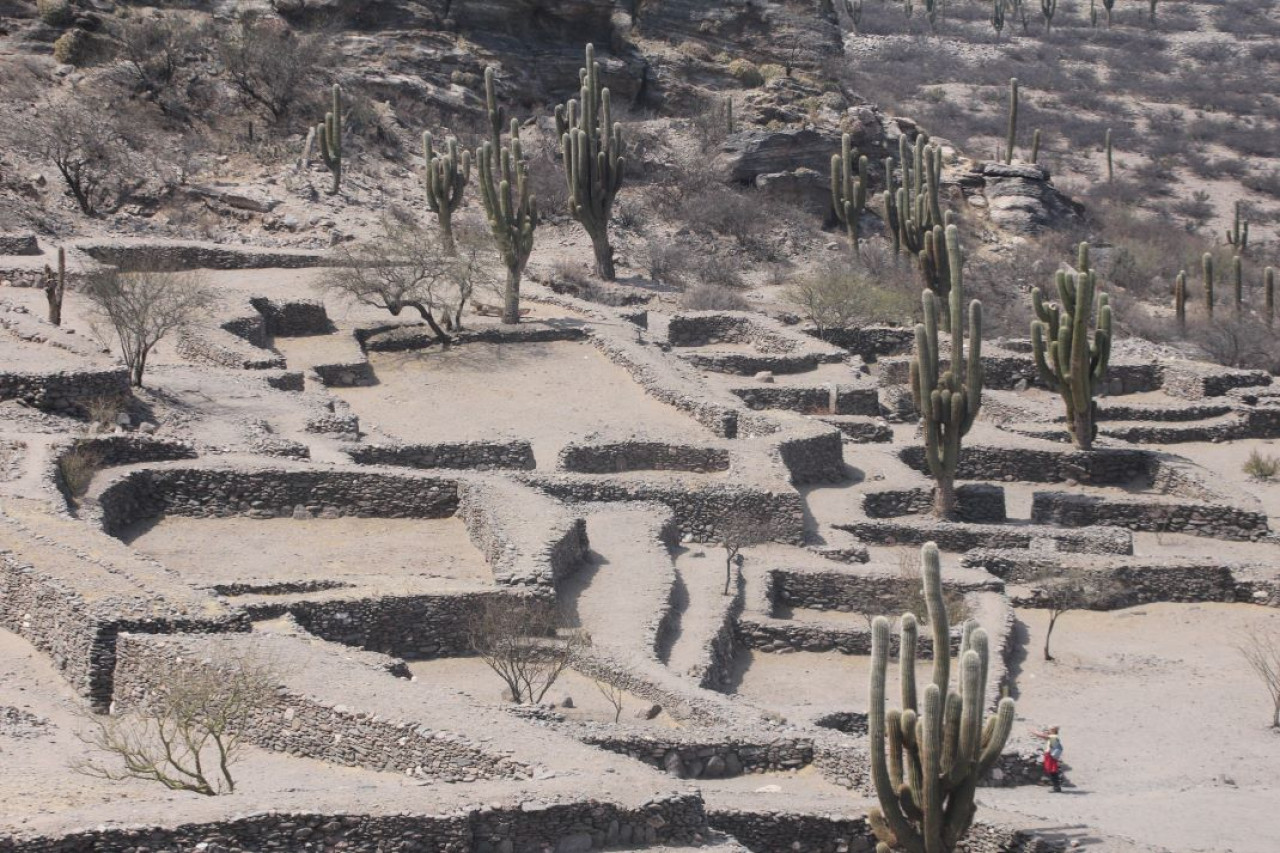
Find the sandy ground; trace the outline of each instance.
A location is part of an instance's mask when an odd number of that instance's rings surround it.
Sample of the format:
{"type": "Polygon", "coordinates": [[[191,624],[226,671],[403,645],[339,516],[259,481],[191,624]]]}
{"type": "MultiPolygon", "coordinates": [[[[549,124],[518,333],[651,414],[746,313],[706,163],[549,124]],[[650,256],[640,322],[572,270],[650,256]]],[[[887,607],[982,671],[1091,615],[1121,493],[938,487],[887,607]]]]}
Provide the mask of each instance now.
{"type": "Polygon", "coordinates": [[[1280,785],[1274,772],[1280,757],[1280,733],[1268,728],[1269,705],[1265,691],[1235,647],[1241,630],[1255,624],[1280,629],[1280,612],[1244,605],[1209,604],[1191,605],[1161,604],[1110,613],[1069,613],[1060,620],[1054,634],[1055,663],[1045,662],[1039,652],[1047,622],[1046,612],[1018,610],[1017,616],[1028,633],[1027,658],[1015,666],[1019,720],[1014,737],[1044,725],[1061,726],[1070,785],[1066,794],[1056,797],[1043,788],[983,789],[980,802],[1070,824],[1086,824],[1110,835],[1133,838],[1178,851],[1215,851],[1219,853],[1274,853],[1280,833],[1280,785]]]}
{"type": "Polygon", "coordinates": [[[656,438],[697,442],[710,437],[701,426],[672,407],[651,398],[624,373],[588,344],[562,342],[518,345],[471,344],[451,350],[369,354],[380,384],[374,387],[331,389],[348,402],[361,419],[362,427],[405,442],[427,442],[521,438],[532,442],[539,469],[554,469],[558,450],[569,442],[592,433],[611,438],[626,438],[638,433],[656,438]]]}
{"type": "Polygon", "coordinates": [[[492,582],[492,573],[481,552],[471,543],[461,519],[253,519],[241,517],[210,519],[167,517],[134,525],[121,537],[135,549],[180,572],[195,585],[313,580],[355,580],[389,576],[437,579],[443,581],[492,582]],[[211,552],[219,555],[216,560],[206,559],[211,552]]]}

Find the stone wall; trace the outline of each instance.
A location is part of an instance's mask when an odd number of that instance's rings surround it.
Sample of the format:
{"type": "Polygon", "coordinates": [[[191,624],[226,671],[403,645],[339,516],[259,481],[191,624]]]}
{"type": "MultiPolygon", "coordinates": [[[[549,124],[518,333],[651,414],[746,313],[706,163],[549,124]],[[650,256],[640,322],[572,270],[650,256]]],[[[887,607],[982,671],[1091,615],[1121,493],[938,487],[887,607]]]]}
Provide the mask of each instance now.
{"type": "Polygon", "coordinates": [[[864,816],[811,815],[802,813],[762,812],[716,809],[708,812],[707,819],[713,828],[731,835],[754,853],[873,853],[876,843],[864,816]]]}
{"type": "MultiPolygon", "coordinates": [[[[1069,480],[1096,485],[1127,485],[1139,479],[1150,477],[1156,458],[1152,452],[1143,450],[1100,448],[1089,452],[1013,447],[965,446],[960,457],[957,474],[960,479],[1032,482],[1065,482],[1069,480]]],[[[928,474],[924,446],[914,445],[899,450],[899,456],[905,464],[922,473],[928,474]]]]}
{"type": "Polygon", "coordinates": [[[362,387],[377,384],[377,377],[357,337],[350,333],[342,332],[334,336],[335,351],[327,354],[329,360],[310,364],[310,369],[319,379],[322,384],[328,387],[362,387]]]}
{"type": "Polygon", "coordinates": [[[529,470],[535,467],[532,445],[526,440],[501,441],[471,441],[428,444],[396,444],[392,445],[352,444],[344,448],[352,460],[360,464],[397,466],[421,469],[474,469],[482,471],[494,469],[512,469],[529,470]]]}
{"type": "Polygon", "coordinates": [[[761,384],[731,388],[731,393],[740,398],[747,407],[755,410],[776,409],[801,412],[805,414],[858,415],[874,416],[879,414],[878,390],[872,386],[835,385],[805,387],[761,384]]]}
{"type": "Polygon", "coordinates": [[[249,300],[254,309],[264,318],[266,333],[272,336],[304,336],[326,334],[333,332],[333,325],[328,316],[323,302],[316,300],[297,300],[279,301],[263,296],[256,296],[249,300]]]}
{"type": "Polygon", "coordinates": [[[627,441],[602,443],[586,442],[568,444],[560,451],[558,465],[559,469],[579,473],[603,474],[633,471],[660,471],[665,470],[707,473],[728,471],[730,466],[730,454],[727,448],[714,446],[677,445],[664,442],[636,439],[627,441]]]}
{"type": "MultiPolygon", "coordinates": [[[[884,490],[866,493],[863,498],[863,511],[870,518],[888,518],[929,513],[933,509],[935,488],[918,487],[911,489],[884,490]]],[[[1004,523],[1007,519],[1004,489],[996,484],[972,483],[959,486],[956,490],[958,520],[972,523],[1004,523]]]]}
{"type": "Polygon", "coordinates": [[[730,778],[746,774],[799,770],[813,761],[813,743],[805,738],[783,737],[761,739],[747,734],[727,734],[719,737],[713,732],[700,732],[621,730],[615,725],[598,730],[583,730],[576,735],[582,742],[636,759],[680,778],[707,779],[730,778]]]}
{"type": "Polygon", "coordinates": [[[689,846],[705,831],[706,819],[701,798],[695,794],[673,794],[633,807],[590,799],[519,807],[477,806],[447,815],[295,813],[274,811],[202,823],[185,823],[174,826],[103,828],[55,836],[0,837],[0,853],[139,853],[142,849],[194,853],[248,853],[270,849],[293,850],[314,848],[362,853],[412,849],[421,853],[543,853],[547,850],[580,851],[659,845],[689,846]]]}
{"type": "Polygon", "coordinates": [[[966,551],[980,547],[1009,548],[1028,548],[1039,542],[1053,543],[1059,551],[1077,553],[1132,554],[1132,533],[1124,528],[1096,527],[1091,529],[1071,530],[1040,526],[1005,527],[990,525],[973,525],[960,522],[952,523],[924,520],[905,522],[872,520],[833,526],[858,536],[871,545],[920,545],[932,540],[944,551],[966,551]]]}
{"type": "Polygon", "coordinates": [[[1036,492],[1033,496],[1031,520],[1036,523],[1082,528],[1104,525],[1151,532],[1178,532],[1230,540],[1255,541],[1269,533],[1267,516],[1264,512],[1218,503],[1156,501],[1142,498],[1115,498],[1060,492],[1036,492]]]}
{"type": "MultiPolygon", "coordinates": [[[[908,354],[914,345],[914,329],[907,327],[870,326],[845,329],[829,329],[825,331],[825,342],[842,348],[862,358],[869,363],[877,361],[880,356],[908,354]]],[[[800,329],[805,333],[818,338],[816,329],[808,327],[800,329]]]]}
{"type": "Polygon", "coordinates": [[[679,357],[700,369],[710,372],[749,376],[762,372],[769,372],[777,374],[791,374],[804,373],[815,370],[824,361],[819,355],[811,353],[770,352],[749,353],[708,349],[679,353],[679,357]]]}
{"type": "Polygon", "coordinates": [[[82,414],[89,401],[99,398],[132,397],[132,392],[127,369],[122,367],[44,372],[0,372],[0,400],[20,400],[36,408],[67,414],[82,414]]]}
{"type": "Polygon", "coordinates": [[[1165,364],[1163,371],[1163,389],[1171,396],[1194,400],[1222,396],[1237,388],[1271,385],[1272,379],[1268,372],[1257,370],[1239,370],[1200,362],[1186,361],[1176,361],[1165,364]]]}
{"type": "Polygon", "coordinates": [[[206,269],[228,270],[278,268],[304,268],[331,265],[333,259],[326,254],[290,249],[269,249],[187,241],[136,241],[130,240],[93,239],[76,241],[75,247],[99,262],[127,271],[141,268],[171,270],[206,269]]]}
{"type": "Polygon", "coordinates": [[[696,542],[718,542],[727,528],[746,528],[759,537],[759,541],[776,541],[799,545],[804,539],[803,509],[799,495],[792,490],[767,490],[762,488],[722,484],[690,486],[623,477],[598,478],[587,475],[564,475],[550,476],[530,475],[526,481],[552,496],[571,502],[609,502],[628,501],[655,502],[671,507],[682,535],[696,542]]]}
{"type": "MultiPolygon", "coordinates": [[[[983,548],[968,552],[961,559],[962,565],[982,568],[1011,584],[1032,585],[1041,578],[1061,575],[1070,570],[1105,578],[1115,583],[1110,595],[1098,601],[1099,609],[1116,609],[1154,602],[1218,602],[1239,600],[1239,589],[1234,572],[1244,568],[1214,560],[1144,557],[1083,558],[1065,554],[1039,554],[1034,552],[983,548]]],[[[1025,606],[1045,606],[1041,596],[1034,592],[1028,597],[1017,602],[1025,606]]]]}
{"type": "MultiPolygon", "coordinates": [[[[509,344],[581,341],[588,337],[586,328],[578,326],[548,326],[532,321],[515,326],[496,326],[463,330],[453,336],[455,344],[476,343],[509,344]]],[[[356,335],[367,352],[393,352],[428,348],[439,345],[440,341],[426,324],[412,325],[383,325],[356,330],[356,335]]]]}
{"type": "Polygon", "coordinates": [[[279,354],[254,343],[244,335],[254,326],[262,323],[261,316],[234,318],[220,327],[189,327],[179,330],[176,336],[176,349],[182,357],[192,361],[236,369],[253,370],[277,370],[286,368],[286,360],[279,354]]]}
{"type": "Polygon", "coordinates": [[[792,485],[798,486],[815,484],[843,482],[847,477],[843,455],[842,434],[837,430],[820,424],[813,424],[802,428],[798,427],[775,445],[779,460],[789,473],[792,485]]]}
{"type": "Polygon", "coordinates": [[[444,518],[453,515],[459,503],[457,481],[406,473],[402,475],[356,470],[288,468],[174,467],[136,468],[109,483],[95,495],[104,531],[113,534],[135,521],[163,514],[203,517],[249,516],[263,518],[292,516],[298,506],[317,516],[366,516],[390,518],[444,518]]]}

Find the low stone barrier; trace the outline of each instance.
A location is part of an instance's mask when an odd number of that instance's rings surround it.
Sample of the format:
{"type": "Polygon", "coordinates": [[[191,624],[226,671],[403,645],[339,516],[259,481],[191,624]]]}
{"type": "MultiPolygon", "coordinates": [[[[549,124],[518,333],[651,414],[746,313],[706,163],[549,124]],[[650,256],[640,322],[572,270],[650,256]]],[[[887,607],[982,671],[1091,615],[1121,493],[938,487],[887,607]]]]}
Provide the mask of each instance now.
{"type": "Polygon", "coordinates": [[[479,440],[428,444],[352,444],[344,448],[352,460],[360,464],[383,465],[421,469],[473,469],[477,470],[504,469],[530,470],[536,467],[532,447],[528,441],[512,440],[503,442],[479,440]]]}
{"type": "Polygon", "coordinates": [[[873,853],[876,843],[864,815],[817,815],[771,811],[763,812],[715,809],[708,812],[707,819],[711,826],[717,830],[730,834],[754,853],[784,853],[788,851],[802,851],[806,853],[873,853]]]}
{"type": "MultiPolygon", "coordinates": [[[[890,518],[908,515],[918,515],[931,512],[934,504],[935,488],[918,487],[911,489],[885,490],[866,493],[863,498],[863,509],[868,518],[890,518]]],[[[1004,523],[1007,519],[1004,489],[998,485],[971,483],[956,487],[957,516],[960,521],[972,523],[1004,523]]]]}
{"type": "MultiPolygon", "coordinates": [[[[462,330],[453,336],[455,344],[476,343],[507,344],[582,341],[588,337],[586,328],[579,326],[548,326],[539,324],[535,321],[514,326],[494,326],[473,330],[462,330]]],[[[422,349],[439,346],[439,340],[427,325],[396,325],[357,329],[356,336],[367,352],[392,352],[422,349]]]]}
{"type": "Polygon", "coordinates": [[[286,362],[283,356],[251,341],[245,334],[254,334],[250,330],[256,325],[262,325],[262,317],[255,315],[251,317],[233,318],[219,327],[190,327],[179,330],[176,337],[176,349],[182,357],[192,361],[236,369],[253,370],[277,370],[286,368],[286,362]]]}
{"type": "Polygon", "coordinates": [[[701,370],[743,376],[749,376],[762,372],[771,372],[777,374],[794,374],[812,371],[824,362],[820,355],[812,353],[779,352],[775,353],[764,352],[750,353],[709,349],[701,349],[696,351],[678,353],[679,357],[701,370]]]}
{"type": "Polygon", "coordinates": [[[264,318],[267,335],[284,337],[317,335],[332,333],[334,328],[322,301],[302,299],[282,301],[263,296],[250,297],[249,303],[264,318]]]}
{"type": "Polygon", "coordinates": [[[143,269],[179,270],[200,269],[228,270],[278,268],[305,268],[331,265],[334,259],[326,254],[301,250],[261,248],[189,241],[88,239],[75,241],[74,247],[101,263],[116,267],[124,271],[143,269]]]}
{"type": "Polygon", "coordinates": [[[817,420],[837,428],[846,438],[854,443],[888,443],[892,441],[893,435],[892,429],[887,422],[877,417],[859,416],[819,416],[817,420]]]}
{"type": "MultiPolygon", "coordinates": [[[[1138,479],[1150,477],[1157,458],[1153,452],[1139,449],[1100,448],[1087,452],[1071,450],[1052,450],[1033,448],[978,446],[965,446],[961,454],[956,475],[962,480],[997,480],[1041,483],[1074,481],[1096,485],[1127,485],[1138,479]]],[[[910,467],[924,474],[928,473],[924,446],[913,445],[899,450],[899,458],[910,467]]]]}
{"type": "Polygon", "coordinates": [[[1034,493],[1031,516],[1032,522],[1074,528],[1084,528],[1102,525],[1152,532],[1178,532],[1223,539],[1253,541],[1265,536],[1269,532],[1267,515],[1263,512],[1224,504],[1197,502],[1176,502],[1135,498],[1115,498],[1052,491],[1034,493]]]}
{"type": "Polygon", "coordinates": [[[781,463],[790,474],[790,483],[795,486],[843,482],[847,477],[843,455],[842,437],[839,431],[823,425],[811,424],[794,428],[776,444],[776,452],[781,463]]]}
{"type": "Polygon", "coordinates": [[[905,327],[879,326],[866,326],[846,329],[826,329],[821,337],[813,327],[802,327],[800,331],[859,356],[869,363],[876,362],[881,356],[905,354],[910,351],[914,344],[914,329],[905,327]]]}
{"type": "Polygon", "coordinates": [[[709,473],[727,471],[730,467],[730,454],[728,448],[712,446],[678,445],[665,442],[635,439],[633,440],[601,443],[585,442],[568,444],[560,451],[558,465],[560,469],[577,473],[606,474],[632,471],[663,470],[709,473]]]}
{"type": "Polygon", "coordinates": [[[363,349],[355,336],[341,332],[337,337],[342,350],[330,356],[331,360],[321,363],[314,363],[309,367],[326,387],[357,387],[370,386],[377,383],[376,375],[363,349]]]}
{"type": "Polygon", "coordinates": [[[1030,548],[1037,542],[1054,543],[1059,551],[1081,553],[1132,554],[1132,533],[1126,529],[1112,527],[1072,530],[1041,526],[1015,526],[977,525],[931,521],[900,522],[872,520],[833,526],[851,533],[868,543],[882,545],[920,545],[932,540],[944,551],[961,552],[980,547],[1011,548],[1030,548]]]}
{"type": "Polygon", "coordinates": [[[1269,386],[1272,382],[1271,376],[1264,371],[1235,369],[1193,361],[1173,361],[1165,364],[1163,370],[1163,390],[1171,396],[1193,400],[1222,396],[1234,389],[1257,386],[1269,386]]]}
{"type": "Polygon", "coordinates": [[[63,370],[47,372],[0,372],[0,400],[21,400],[36,408],[68,414],[84,413],[90,401],[100,398],[132,397],[128,371],[124,368],[106,367],[77,370],[63,370]]]}
{"type": "Polygon", "coordinates": [[[879,414],[878,389],[873,386],[836,385],[803,387],[762,384],[730,388],[731,393],[740,398],[747,407],[756,410],[776,409],[800,412],[804,414],[875,416],[879,414]]]}
{"type": "Polygon", "coordinates": [[[731,778],[746,774],[797,770],[809,765],[813,759],[813,744],[809,739],[779,737],[762,740],[747,734],[728,734],[721,737],[711,731],[684,733],[675,731],[656,734],[651,731],[619,731],[615,725],[597,731],[589,729],[577,733],[576,737],[584,743],[627,756],[681,778],[706,779],[731,778]]]}

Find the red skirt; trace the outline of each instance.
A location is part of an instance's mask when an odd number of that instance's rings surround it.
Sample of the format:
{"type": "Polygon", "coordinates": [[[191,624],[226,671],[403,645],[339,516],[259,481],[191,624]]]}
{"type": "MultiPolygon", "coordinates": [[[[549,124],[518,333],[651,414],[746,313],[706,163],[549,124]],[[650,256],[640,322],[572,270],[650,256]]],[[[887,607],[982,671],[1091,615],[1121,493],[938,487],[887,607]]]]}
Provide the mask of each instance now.
{"type": "Polygon", "coordinates": [[[1060,764],[1058,760],[1054,758],[1051,754],[1045,753],[1043,757],[1043,765],[1045,772],[1050,774],[1058,772],[1060,768],[1060,764]]]}

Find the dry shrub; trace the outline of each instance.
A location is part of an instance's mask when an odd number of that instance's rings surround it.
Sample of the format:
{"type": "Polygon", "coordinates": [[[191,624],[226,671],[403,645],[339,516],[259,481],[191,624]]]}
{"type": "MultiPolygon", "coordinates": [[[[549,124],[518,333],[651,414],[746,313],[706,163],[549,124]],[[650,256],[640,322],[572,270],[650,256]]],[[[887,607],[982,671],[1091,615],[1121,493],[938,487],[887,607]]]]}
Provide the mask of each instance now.
{"type": "Polygon", "coordinates": [[[533,600],[515,601],[505,597],[487,599],[468,620],[467,633],[471,648],[505,683],[515,703],[539,703],[570,663],[576,651],[589,643],[589,637],[581,631],[561,631],[554,608],[533,600]]]}
{"type": "Polygon", "coordinates": [[[69,0],[37,0],[36,6],[38,15],[43,22],[52,26],[60,26],[70,23],[72,16],[72,8],[69,0]]]}
{"type": "Polygon", "coordinates": [[[705,284],[701,284],[690,288],[683,293],[681,299],[681,307],[688,310],[744,311],[750,309],[750,303],[739,293],[734,290],[721,286],[705,284]]]}
{"type": "Polygon", "coordinates": [[[1280,471],[1280,458],[1270,454],[1264,455],[1254,448],[1242,468],[1243,472],[1252,479],[1261,480],[1273,480],[1280,471]]]}
{"type": "Polygon", "coordinates": [[[92,397],[83,404],[90,423],[103,430],[113,430],[117,424],[118,415],[126,411],[129,405],[129,399],[123,396],[111,395],[92,397]]]}
{"type": "Polygon", "coordinates": [[[73,499],[79,498],[85,494],[94,477],[101,467],[102,459],[100,454],[77,442],[65,453],[58,458],[59,475],[64,486],[73,499]]]}
{"type": "Polygon", "coordinates": [[[903,324],[911,322],[918,300],[918,294],[910,288],[883,286],[860,269],[847,262],[832,262],[823,267],[799,277],[786,286],[782,297],[815,326],[820,338],[824,338],[829,331],[848,328],[855,325],[877,323],[903,324]]]}

